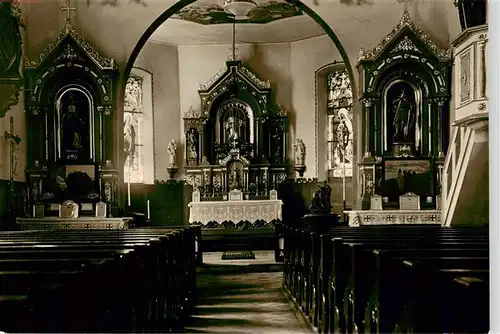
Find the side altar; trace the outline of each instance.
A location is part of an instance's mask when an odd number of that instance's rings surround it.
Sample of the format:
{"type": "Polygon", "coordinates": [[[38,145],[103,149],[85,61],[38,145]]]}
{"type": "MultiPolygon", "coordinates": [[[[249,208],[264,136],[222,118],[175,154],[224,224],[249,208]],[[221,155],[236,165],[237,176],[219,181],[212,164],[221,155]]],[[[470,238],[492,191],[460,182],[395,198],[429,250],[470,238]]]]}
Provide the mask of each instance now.
{"type": "Polygon", "coordinates": [[[421,30],[413,23],[406,8],[397,26],[372,50],[361,50],[357,65],[360,75],[360,99],[362,103],[361,122],[362,124],[358,139],[362,142],[362,150],[358,164],[360,211],[345,211],[351,226],[379,224],[438,224],[440,219],[443,166],[448,145],[452,60],[450,50],[440,48],[421,30]]]}
{"type": "Polygon", "coordinates": [[[110,219],[118,207],[117,189],[118,175],[114,162],[115,154],[113,143],[115,137],[113,123],[116,100],[115,94],[117,77],[119,73],[118,66],[113,59],[99,55],[84,38],[78,34],[72,24],[71,19],[67,16],[65,26],[55,40],[46,47],[40,55],[32,59],[26,59],[24,65],[26,122],[30,129],[27,133],[27,159],[26,180],[28,191],[25,212],[28,217],[18,219],[18,223],[24,226],[40,224],[44,226],[62,223],[78,226],[124,227],[123,220],[110,219]],[[61,208],[67,200],[76,205],[78,214],[74,216],[61,215],[61,208]]]}
{"type": "Polygon", "coordinates": [[[250,221],[265,220],[267,224],[274,220],[281,220],[281,201],[277,201],[275,189],[288,178],[290,167],[287,160],[287,147],[288,117],[284,108],[272,103],[271,84],[267,81],[262,81],[238,60],[226,61],[226,68],[220,71],[208,82],[202,85],[198,91],[201,101],[201,108],[197,110],[191,107],[184,117],[184,124],[186,148],[185,174],[187,183],[194,188],[194,199],[189,205],[191,223],[200,222],[204,225],[211,221],[221,224],[228,220],[237,225],[240,221],[250,221]],[[240,200],[231,196],[241,196],[240,200]]]}

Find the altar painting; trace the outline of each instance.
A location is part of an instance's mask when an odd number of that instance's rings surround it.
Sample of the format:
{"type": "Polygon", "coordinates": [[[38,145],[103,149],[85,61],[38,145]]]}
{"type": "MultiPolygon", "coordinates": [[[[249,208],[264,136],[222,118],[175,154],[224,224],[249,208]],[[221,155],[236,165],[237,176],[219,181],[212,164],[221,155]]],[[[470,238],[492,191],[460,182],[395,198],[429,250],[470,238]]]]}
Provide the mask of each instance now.
{"type": "Polygon", "coordinates": [[[398,201],[399,197],[404,194],[410,192],[414,193],[422,197],[431,194],[432,176],[431,165],[429,160],[386,160],[384,164],[385,171],[384,176],[385,181],[382,186],[383,190],[383,195],[389,198],[390,201],[398,201]]]}

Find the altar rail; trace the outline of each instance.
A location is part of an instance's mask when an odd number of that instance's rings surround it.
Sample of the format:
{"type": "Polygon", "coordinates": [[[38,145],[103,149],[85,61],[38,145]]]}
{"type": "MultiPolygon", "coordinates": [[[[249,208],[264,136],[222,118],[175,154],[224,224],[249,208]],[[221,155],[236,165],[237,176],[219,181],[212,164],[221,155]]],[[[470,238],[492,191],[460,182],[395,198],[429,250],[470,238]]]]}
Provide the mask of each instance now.
{"type": "Polygon", "coordinates": [[[348,225],[351,227],[356,227],[368,225],[401,225],[405,224],[412,225],[441,225],[441,210],[382,210],[378,211],[372,210],[362,210],[360,211],[343,211],[348,217],[348,225]]]}

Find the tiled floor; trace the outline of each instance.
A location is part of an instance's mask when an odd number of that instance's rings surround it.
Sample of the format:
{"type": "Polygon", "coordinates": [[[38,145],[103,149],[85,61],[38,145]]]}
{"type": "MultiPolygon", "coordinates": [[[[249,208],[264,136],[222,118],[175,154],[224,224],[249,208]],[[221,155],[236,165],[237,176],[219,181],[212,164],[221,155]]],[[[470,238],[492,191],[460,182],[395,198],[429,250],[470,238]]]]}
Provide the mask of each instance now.
{"type": "MultiPolygon", "coordinates": [[[[282,272],[270,272],[258,273],[248,272],[250,273],[212,274],[202,274],[197,277],[197,282],[199,289],[199,302],[185,329],[185,333],[300,333],[306,333],[281,291],[282,277],[282,272]]],[[[255,252],[257,260],[240,260],[234,261],[220,260],[221,253],[204,254],[204,263],[213,265],[219,263],[227,265],[230,261],[235,266],[255,263],[260,264],[274,263],[274,254],[270,255],[271,252],[255,252]]],[[[235,267],[235,273],[239,269],[235,267]]]]}

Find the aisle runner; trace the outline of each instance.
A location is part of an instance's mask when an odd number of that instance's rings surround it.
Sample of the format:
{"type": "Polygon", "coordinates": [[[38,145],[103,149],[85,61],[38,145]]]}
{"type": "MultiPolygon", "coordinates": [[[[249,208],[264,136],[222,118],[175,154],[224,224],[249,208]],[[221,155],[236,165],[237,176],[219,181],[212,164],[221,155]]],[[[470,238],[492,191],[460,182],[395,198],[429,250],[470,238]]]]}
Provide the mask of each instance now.
{"type": "Polygon", "coordinates": [[[232,260],[251,259],[255,259],[255,254],[251,251],[245,250],[247,251],[228,251],[224,252],[221,258],[223,260],[232,260]]]}

